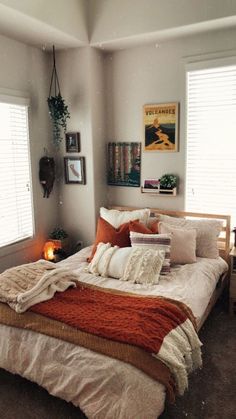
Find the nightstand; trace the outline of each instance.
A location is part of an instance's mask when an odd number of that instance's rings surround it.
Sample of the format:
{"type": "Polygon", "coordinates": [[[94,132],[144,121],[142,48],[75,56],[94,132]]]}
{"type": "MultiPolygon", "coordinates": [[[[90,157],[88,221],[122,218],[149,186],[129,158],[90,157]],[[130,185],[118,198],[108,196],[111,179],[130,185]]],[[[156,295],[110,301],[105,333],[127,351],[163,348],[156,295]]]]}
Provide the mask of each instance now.
{"type": "Polygon", "coordinates": [[[236,247],[233,247],[230,253],[231,261],[230,260],[231,268],[230,283],[229,298],[229,310],[231,315],[234,315],[232,314],[236,313],[236,247]]]}

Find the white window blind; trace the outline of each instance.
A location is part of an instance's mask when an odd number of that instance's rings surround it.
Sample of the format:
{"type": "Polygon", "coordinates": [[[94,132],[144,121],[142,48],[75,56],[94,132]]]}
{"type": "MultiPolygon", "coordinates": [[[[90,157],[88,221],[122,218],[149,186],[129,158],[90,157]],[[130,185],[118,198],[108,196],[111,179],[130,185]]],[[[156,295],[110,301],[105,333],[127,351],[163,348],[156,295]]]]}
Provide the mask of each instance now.
{"type": "Polygon", "coordinates": [[[28,106],[19,104],[3,103],[0,96],[0,247],[31,237],[32,237],[34,228],[32,205],[30,160],[28,134],[28,106]]]}
{"type": "Polygon", "coordinates": [[[230,65],[187,72],[187,155],[186,178],[186,209],[189,211],[231,215],[232,226],[236,226],[236,65],[230,65]]]}

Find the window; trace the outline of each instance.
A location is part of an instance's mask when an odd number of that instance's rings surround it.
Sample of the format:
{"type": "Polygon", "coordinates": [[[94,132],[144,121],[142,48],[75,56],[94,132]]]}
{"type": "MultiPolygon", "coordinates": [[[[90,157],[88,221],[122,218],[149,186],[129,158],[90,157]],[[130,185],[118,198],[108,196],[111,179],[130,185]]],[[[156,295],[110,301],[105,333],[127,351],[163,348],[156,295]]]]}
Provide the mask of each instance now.
{"type": "Polygon", "coordinates": [[[220,65],[209,68],[191,70],[187,71],[187,153],[186,176],[186,209],[189,211],[231,215],[232,226],[236,226],[236,63],[235,59],[234,64],[226,65],[220,65]]]}
{"type": "Polygon", "coordinates": [[[15,100],[0,96],[0,247],[11,244],[24,239],[32,237],[34,229],[32,205],[30,160],[28,134],[28,107],[25,100],[17,98],[15,100]],[[8,103],[12,101],[16,103],[8,103]]]}

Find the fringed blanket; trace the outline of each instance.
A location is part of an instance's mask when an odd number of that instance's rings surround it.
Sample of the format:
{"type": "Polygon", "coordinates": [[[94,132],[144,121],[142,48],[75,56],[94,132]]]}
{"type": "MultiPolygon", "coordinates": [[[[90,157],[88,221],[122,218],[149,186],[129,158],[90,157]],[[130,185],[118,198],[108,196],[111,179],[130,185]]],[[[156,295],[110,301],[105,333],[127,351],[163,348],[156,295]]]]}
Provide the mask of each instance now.
{"type": "Polygon", "coordinates": [[[168,366],[175,379],[179,394],[183,394],[188,384],[188,373],[201,366],[201,343],[195,330],[195,321],[190,309],[185,305],[177,301],[159,297],[145,297],[102,288],[82,283],[78,283],[76,289],[71,289],[64,293],[58,294],[51,300],[32,307],[32,311],[62,322],[70,326],[91,334],[114,341],[133,345],[146,351],[168,366]]]}
{"type": "Polygon", "coordinates": [[[33,304],[40,301],[44,301],[31,307],[32,313],[28,312],[20,316],[3,304],[0,311],[0,322],[13,326],[27,328],[65,340],[122,360],[136,366],[165,385],[172,401],[174,388],[182,395],[188,384],[188,373],[201,365],[201,345],[194,327],[194,319],[190,309],[182,303],[161,297],[153,297],[139,296],[118,291],[105,289],[79,282],[77,276],[72,272],[44,261],[40,261],[34,264],[25,265],[5,271],[0,277],[0,300],[7,303],[18,312],[24,311],[33,304]],[[55,291],[61,291],[77,283],[77,287],[54,295],[55,291]]]}
{"type": "Polygon", "coordinates": [[[48,262],[44,260],[39,260],[39,261],[14,267],[7,270],[0,274],[0,301],[5,302],[18,313],[24,312],[32,306],[38,303],[52,298],[55,293],[64,291],[69,287],[75,287],[78,280],[77,276],[67,269],[63,268],[56,268],[52,262],[48,262]]]}

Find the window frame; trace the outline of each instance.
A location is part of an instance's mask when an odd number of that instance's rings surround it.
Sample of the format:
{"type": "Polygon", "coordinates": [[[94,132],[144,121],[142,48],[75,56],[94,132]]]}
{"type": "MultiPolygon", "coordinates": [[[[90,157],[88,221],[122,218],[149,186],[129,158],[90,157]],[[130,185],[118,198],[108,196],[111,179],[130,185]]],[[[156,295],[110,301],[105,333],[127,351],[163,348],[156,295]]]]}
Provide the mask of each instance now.
{"type": "Polygon", "coordinates": [[[0,103],[3,103],[17,105],[21,105],[27,107],[27,128],[28,126],[27,139],[28,158],[29,166],[30,187],[31,199],[32,223],[32,235],[22,239],[17,240],[11,243],[9,243],[0,247],[0,258],[11,254],[32,246],[35,242],[35,233],[36,229],[35,214],[35,209],[34,196],[33,185],[32,162],[32,158],[30,136],[30,102],[29,95],[25,92],[17,90],[6,89],[0,88],[0,103]]]}
{"type": "Polygon", "coordinates": [[[218,57],[214,54],[209,55],[211,56],[205,55],[204,57],[204,61],[202,56],[194,57],[189,57],[184,60],[185,62],[185,110],[184,114],[185,142],[184,158],[185,164],[184,177],[185,175],[184,192],[184,208],[187,212],[187,165],[188,143],[188,72],[191,71],[204,70],[216,68],[220,67],[236,65],[236,55],[231,55],[229,56],[225,55],[218,57]]]}

